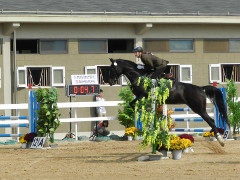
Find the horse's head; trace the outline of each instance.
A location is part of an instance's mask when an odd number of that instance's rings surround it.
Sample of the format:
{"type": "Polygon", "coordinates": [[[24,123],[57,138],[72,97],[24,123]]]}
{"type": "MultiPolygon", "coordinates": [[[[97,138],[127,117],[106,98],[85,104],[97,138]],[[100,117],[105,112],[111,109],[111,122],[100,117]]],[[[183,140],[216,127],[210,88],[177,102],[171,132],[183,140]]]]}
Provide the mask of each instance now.
{"type": "Polygon", "coordinates": [[[110,58],[111,63],[112,63],[110,67],[111,67],[110,72],[110,76],[109,83],[110,85],[114,85],[122,73],[122,69],[118,64],[116,59],[114,59],[110,58]]]}

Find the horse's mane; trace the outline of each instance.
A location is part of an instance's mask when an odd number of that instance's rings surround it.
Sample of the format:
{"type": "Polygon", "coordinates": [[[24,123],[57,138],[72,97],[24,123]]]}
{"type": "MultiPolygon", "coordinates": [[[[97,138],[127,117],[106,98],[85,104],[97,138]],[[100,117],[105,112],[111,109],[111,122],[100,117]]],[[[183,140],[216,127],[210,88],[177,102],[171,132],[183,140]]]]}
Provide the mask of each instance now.
{"type": "Polygon", "coordinates": [[[117,63],[120,62],[123,64],[124,64],[125,67],[130,67],[130,66],[135,69],[137,69],[137,64],[132,61],[128,60],[121,59],[117,59],[116,61],[117,63]],[[125,64],[126,64],[126,65],[125,66],[125,64]]]}

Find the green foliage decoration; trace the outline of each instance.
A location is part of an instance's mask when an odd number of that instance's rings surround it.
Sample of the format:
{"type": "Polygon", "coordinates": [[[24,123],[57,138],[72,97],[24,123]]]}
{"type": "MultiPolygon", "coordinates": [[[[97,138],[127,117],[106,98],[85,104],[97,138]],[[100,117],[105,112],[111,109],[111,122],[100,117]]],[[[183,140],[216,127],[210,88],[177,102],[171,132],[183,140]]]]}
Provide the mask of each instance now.
{"type": "Polygon", "coordinates": [[[167,125],[167,116],[162,115],[157,118],[156,113],[156,107],[162,104],[165,104],[166,99],[169,97],[169,90],[172,86],[172,82],[171,80],[161,79],[157,79],[156,82],[156,86],[154,90],[154,84],[150,78],[148,77],[143,76],[138,79],[138,84],[143,83],[144,88],[149,92],[147,98],[143,98],[140,100],[136,102],[135,109],[136,115],[138,119],[139,113],[140,115],[139,110],[141,112],[141,116],[140,121],[144,122],[143,123],[143,140],[140,145],[138,149],[144,148],[149,145],[153,146],[154,147],[157,143],[159,148],[163,145],[167,148],[169,149],[170,145],[170,140],[169,129],[167,125]]]}
{"type": "Polygon", "coordinates": [[[228,79],[226,80],[227,84],[227,89],[226,87],[227,96],[226,100],[228,107],[228,116],[230,123],[233,128],[233,134],[239,133],[240,123],[240,101],[238,102],[237,103],[238,97],[238,95],[236,86],[234,80],[228,80],[228,79]]]}
{"type": "Polygon", "coordinates": [[[121,100],[126,101],[123,103],[118,104],[123,107],[121,108],[123,109],[118,109],[118,119],[121,125],[125,126],[125,128],[128,128],[134,126],[134,119],[135,113],[133,109],[131,108],[130,103],[131,102],[134,100],[134,95],[133,95],[131,90],[130,85],[120,89],[120,91],[119,96],[121,100]]]}
{"type": "Polygon", "coordinates": [[[39,90],[34,91],[35,96],[36,94],[36,101],[40,103],[39,107],[40,106],[39,110],[36,111],[38,119],[36,128],[37,130],[38,136],[43,137],[50,137],[50,140],[53,144],[54,140],[54,133],[56,130],[60,125],[61,124],[59,120],[60,116],[59,109],[57,105],[58,97],[57,91],[56,88],[47,89],[47,88],[42,89],[42,88],[37,89],[39,90]]]}

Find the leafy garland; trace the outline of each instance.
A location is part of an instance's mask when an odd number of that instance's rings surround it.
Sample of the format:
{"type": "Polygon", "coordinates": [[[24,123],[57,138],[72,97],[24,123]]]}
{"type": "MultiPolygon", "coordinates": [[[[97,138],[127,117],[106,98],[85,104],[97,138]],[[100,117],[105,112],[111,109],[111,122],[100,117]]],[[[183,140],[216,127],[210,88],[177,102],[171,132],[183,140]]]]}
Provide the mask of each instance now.
{"type": "Polygon", "coordinates": [[[138,120],[139,115],[140,115],[139,111],[141,111],[141,116],[140,121],[144,122],[143,123],[143,140],[139,147],[139,149],[144,148],[149,145],[153,146],[157,144],[159,148],[163,145],[167,148],[169,149],[170,145],[170,139],[169,130],[167,124],[167,116],[162,115],[158,119],[156,116],[156,108],[158,105],[165,104],[166,99],[169,97],[169,88],[172,88],[172,82],[171,80],[161,79],[157,79],[156,82],[156,86],[154,90],[154,85],[153,81],[149,77],[143,76],[138,79],[138,85],[142,82],[145,89],[146,90],[148,90],[148,96],[147,98],[143,98],[139,101],[137,101],[135,107],[135,112],[138,120]]]}

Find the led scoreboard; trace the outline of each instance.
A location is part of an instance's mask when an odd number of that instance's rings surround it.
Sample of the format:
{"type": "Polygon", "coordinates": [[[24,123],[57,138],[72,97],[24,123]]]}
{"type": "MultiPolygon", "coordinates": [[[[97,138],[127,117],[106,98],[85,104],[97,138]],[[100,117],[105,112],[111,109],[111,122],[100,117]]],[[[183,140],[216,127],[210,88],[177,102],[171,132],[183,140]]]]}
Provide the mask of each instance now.
{"type": "Polygon", "coordinates": [[[98,84],[96,85],[92,84],[89,84],[85,85],[66,85],[66,95],[68,96],[72,96],[89,95],[98,95],[100,92],[100,85],[98,84]]]}

